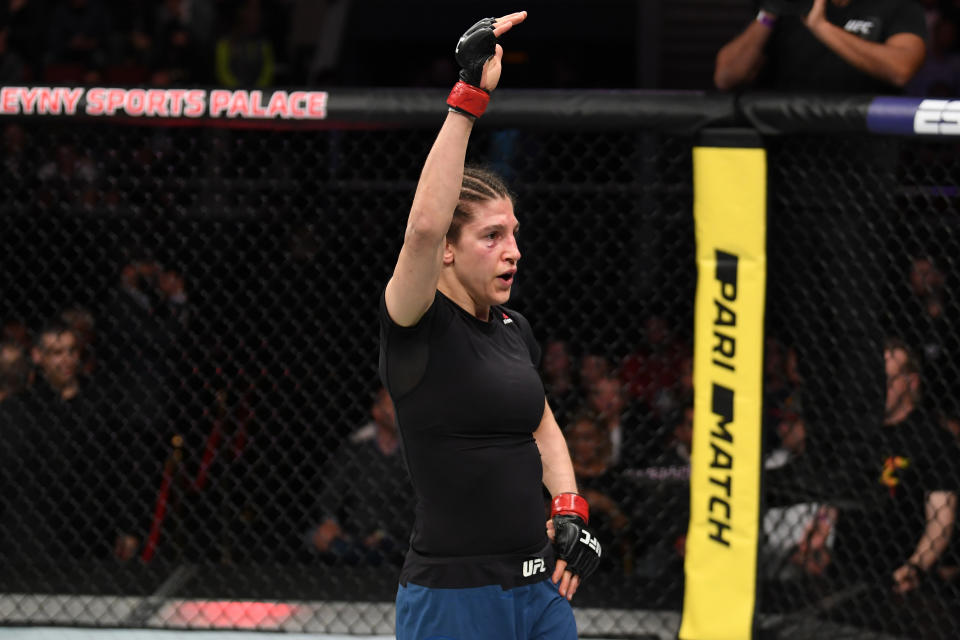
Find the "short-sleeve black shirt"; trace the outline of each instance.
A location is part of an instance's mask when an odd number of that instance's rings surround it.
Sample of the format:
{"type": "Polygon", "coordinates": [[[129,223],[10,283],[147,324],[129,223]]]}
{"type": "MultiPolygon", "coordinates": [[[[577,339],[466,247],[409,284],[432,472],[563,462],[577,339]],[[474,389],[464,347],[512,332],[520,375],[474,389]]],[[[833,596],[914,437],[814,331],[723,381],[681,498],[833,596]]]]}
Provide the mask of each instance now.
{"type": "Polygon", "coordinates": [[[387,314],[384,295],[380,295],[380,375],[394,402],[406,460],[416,499],[415,520],[410,550],[424,557],[510,556],[534,553],[547,546],[540,454],[533,436],[543,416],[545,392],[537,370],[541,353],[526,319],[518,312],[498,306],[492,306],[488,323],[477,319],[438,291],[431,307],[416,325],[407,328],[396,325],[387,314]]]}
{"type": "Polygon", "coordinates": [[[880,579],[888,578],[891,572],[907,562],[924,532],[926,524],[925,506],[929,492],[944,491],[957,492],[960,488],[957,466],[960,451],[952,435],[940,426],[931,416],[920,410],[915,410],[901,423],[881,427],[870,444],[863,449],[864,459],[855,461],[856,466],[866,471],[868,483],[861,495],[865,514],[852,514],[840,531],[843,546],[852,566],[872,569],[880,579]]]}
{"type": "MultiPolygon", "coordinates": [[[[814,36],[798,16],[781,16],[777,21],[765,52],[768,58],[758,83],[759,88],[782,91],[848,93],[900,94],[900,89],[857,69],[831,50],[814,36]]],[[[839,7],[828,1],[826,7],[827,21],[870,42],[883,43],[894,34],[913,33],[926,40],[927,33],[923,10],[915,0],[853,0],[846,7],[839,7]]]]}

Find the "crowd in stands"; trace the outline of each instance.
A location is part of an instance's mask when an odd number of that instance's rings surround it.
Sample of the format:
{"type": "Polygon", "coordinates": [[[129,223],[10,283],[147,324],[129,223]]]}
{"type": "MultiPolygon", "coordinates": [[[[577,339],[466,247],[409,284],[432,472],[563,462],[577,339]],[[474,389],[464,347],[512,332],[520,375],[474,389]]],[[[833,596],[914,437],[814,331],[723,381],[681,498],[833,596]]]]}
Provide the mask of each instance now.
{"type": "MultiPolygon", "coordinates": [[[[105,84],[111,86],[199,86],[254,87],[352,84],[362,86],[444,86],[454,72],[450,61],[439,57],[424,64],[417,75],[406,76],[399,68],[391,78],[387,69],[366,58],[353,62],[342,60],[345,47],[356,56],[363,56],[363,47],[350,41],[349,19],[364,9],[350,0],[4,0],[0,5],[0,84],[105,84]]],[[[921,69],[906,87],[907,94],[943,97],[960,95],[960,44],[957,39],[960,12],[955,3],[945,0],[922,0],[929,37],[928,55],[921,69]]],[[[565,86],[590,80],[581,72],[548,68],[540,71],[564,78],[565,86]]]]}
{"type": "MultiPolygon", "coordinates": [[[[205,438],[187,447],[182,434],[176,443],[168,437],[183,430],[183,417],[172,417],[170,412],[187,411],[197,401],[176,392],[189,356],[180,352],[192,317],[183,275],[144,255],[122,266],[117,287],[100,318],[84,308],[70,308],[34,330],[13,319],[4,323],[0,365],[0,414],[6,442],[3,472],[30,489],[7,496],[5,514],[33,514],[24,527],[39,527],[50,535],[24,535],[15,527],[4,532],[16,539],[62,551],[54,534],[65,522],[44,511],[36,496],[52,489],[82,485],[91,491],[72,491],[49,503],[76,512],[69,548],[82,555],[98,547],[128,559],[138,553],[147,560],[156,552],[161,528],[177,525],[156,520],[157,500],[170,500],[177,481],[197,493],[221,483],[229,456],[248,474],[259,473],[268,452],[252,427],[254,411],[232,396],[229,381],[214,386],[212,404],[197,412],[205,438]],[[97,487],[137,489],[102,494],[97,487]]],[[[644,323],[643,341],[619,359],[602,349],[579,349],[563,338],[544,341],[541,371],[548,398],[566,435],[581,488],[595,510],[597,527],[619,552],[605,556],[606,569],[624,572],[659,570],[682,559],[693,426],[692,344],[674,335],[669,319],[653,314],[644,323]]],[[[399,562],[407,539],[404,524],[410,508],[394,411],[388,395],[380,388],[369,402],[370,420],[337,446],[340,462],[310,496],[310,502],[287,505],[305,514],[277,513],[279,521],[301,521],[298,545],[325,562],[399,562]]],[[[945,434],[958,435],[956,339],[945,323],[954,305],[945,290],[945,274],[929,256],[912,260],[902,301],[903,316],[890,324],[917,377],[918,402],[945,434]]],[[[796,350],[770,336],[765,345],[765,465],[770,472],[793,465],[804,456],[807,436],[796,350]]],[[[794,522],[779,538],[771,526],[771,539],[794,552],[804,531],[794,522]]],[[[809,559],[795,552],[792,560],[809,567],[809,559]]]]}
{"type": "Polygon", "coordinates": [[[305,84],[317,70],[316,55],[326,53],[330,36],[321,41],[322,32],[332,24],[342,29],[345,15],[339,6],[349,2],[315,2],[300,0],[263,1],[259,0],[4,0],[0,8],[0,82],[7,85],[30,84],[82,84],[86,85],[178,87],[208,85],[231,87],[265,87],[277,84],[305,84]],[[308,25],[314,27],[310,33],[303,32],[308,25]]]}

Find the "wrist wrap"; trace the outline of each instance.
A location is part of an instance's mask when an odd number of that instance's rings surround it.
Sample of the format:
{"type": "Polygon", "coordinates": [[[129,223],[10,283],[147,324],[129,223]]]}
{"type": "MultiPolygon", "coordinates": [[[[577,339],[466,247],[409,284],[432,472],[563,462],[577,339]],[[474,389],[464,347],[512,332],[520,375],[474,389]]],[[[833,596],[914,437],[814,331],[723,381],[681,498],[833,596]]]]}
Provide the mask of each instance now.
{"type": "Polygon", "coordinates": [[[560,515],[571,515],[576,516],[582,519],[585,525],[589,523],[589,506],[586,500],[578,494],[574,493],[562,493],[553,498],[551,505],[551,518],[560,515]]]}
{"type": "Polygon", "coordinates": [[[487,91],[469,84],[461,80],[456,83],[448,97],[447,104],[450,108],[478,119],[485,111],[490,99],[490,95],[487,91]]]}
{"type": "Polygon", "coordinates": [[[776,16],[762,9],[758,13],[756,17],[756,21],[760,23],[766,27],[772,29],[775,24],[777,19],[776,16]]]}

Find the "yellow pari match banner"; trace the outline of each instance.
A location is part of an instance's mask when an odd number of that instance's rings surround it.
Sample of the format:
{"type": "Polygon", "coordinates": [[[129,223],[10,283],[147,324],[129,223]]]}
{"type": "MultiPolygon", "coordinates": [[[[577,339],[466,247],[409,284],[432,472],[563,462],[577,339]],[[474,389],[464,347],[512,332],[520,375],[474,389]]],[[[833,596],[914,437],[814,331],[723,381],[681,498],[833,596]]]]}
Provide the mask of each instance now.
{"type": "MultiPolygon", "coordinates": [[[[685,563],[685,593],[680,637],[684,640],[746,640],[754,637],[757,562],[760,512],[762,373],[766,264],[766,158],[757,138],[743,133],[739,141],[747,149],[728,146],[699,146],[694,149],[694,202],[698,271],[695,316],[694,366],[695,412],[691,473],[691,499],[685,563]]],[[[735,134],[720,144],[737,144],[735,134]]]]}

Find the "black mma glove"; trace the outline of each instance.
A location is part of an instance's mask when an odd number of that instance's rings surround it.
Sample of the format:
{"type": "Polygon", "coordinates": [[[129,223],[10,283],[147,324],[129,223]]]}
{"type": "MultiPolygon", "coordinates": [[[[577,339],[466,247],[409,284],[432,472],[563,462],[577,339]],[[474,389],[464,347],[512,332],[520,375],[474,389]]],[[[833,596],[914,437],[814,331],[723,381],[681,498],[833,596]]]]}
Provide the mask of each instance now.
{"type": "Polygon", "coordinates": [[[554,545],[558,558],[567,561],[567,570],[583,579],[587,578],[598,566],[601,556],[601,546],[599,540],[586,528],[589,520],[589,508],[585,498],[574,493],[561,493],[552,500],[551,514],[555,532],[554,545]]]}
{"type": "Polygon", "coordinates": [[[494,56],[497,39],[493,31],[495,18],[486,18],[477,22],[466,31],[458,42],[455,51],[456,60],[461,67],[459,74],[460,80],[473,86],[479,88],[484,64],[490,57],[494,56]]]}
{"type": "Polygon", "coordinates": [[[457,111],[475,117],[482,115],[489,102],[490,94],[480,87],[483,68],[487,60],[495,55],[497,39],[493,31],[495,18],[487,18],[479,21],[469,28],[458,41],[455,52],[456,59],[461,68],[459,73],[460,81],[456,83],[447,100],[448,106],[457,111]]]}

